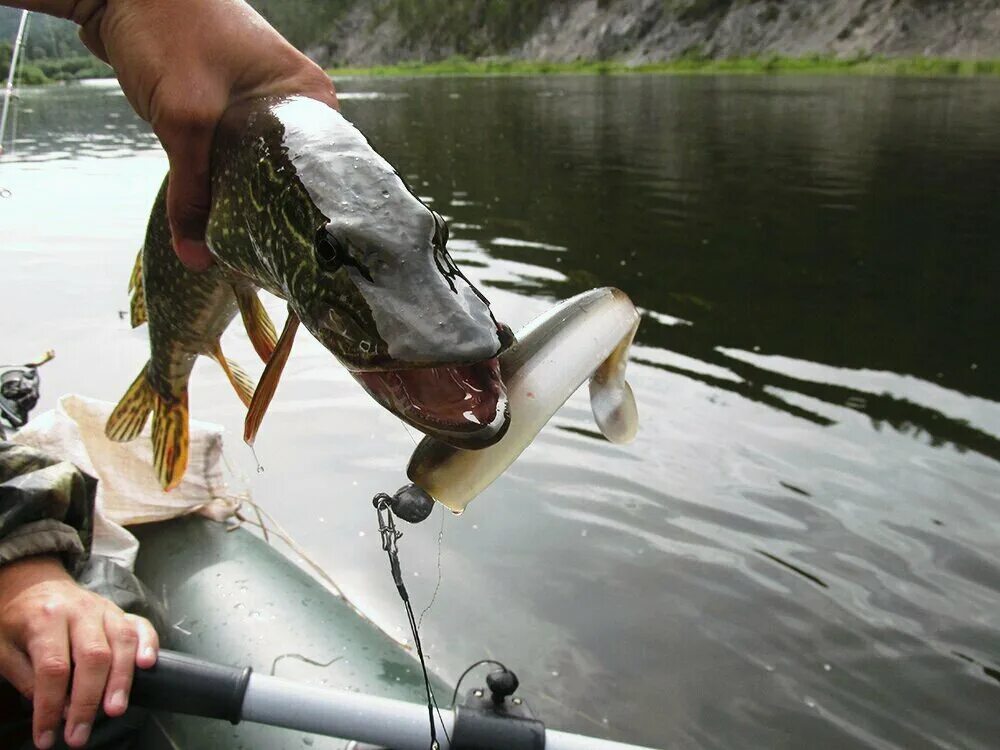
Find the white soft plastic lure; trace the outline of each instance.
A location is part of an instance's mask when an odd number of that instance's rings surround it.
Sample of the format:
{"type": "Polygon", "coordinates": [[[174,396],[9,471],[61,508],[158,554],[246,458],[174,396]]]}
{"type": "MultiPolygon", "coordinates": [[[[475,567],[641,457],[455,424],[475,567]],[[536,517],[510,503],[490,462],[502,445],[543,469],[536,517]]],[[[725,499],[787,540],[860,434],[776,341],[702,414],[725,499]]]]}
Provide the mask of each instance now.
{"type": "Polygon", "coordinates": [[[614,443],[628,443],[634,438],[639,423],[635,399],[625,377],[629,349],[639,324],[639,314],[626,294],[615,288],[600,288],[577,295],[548,311],[517,333],[517,343],[500,356],[500,370],[507,389],[511,417],[508,431],[498,443],[480,450],[460,450],[428,437],[423,439],[411,457],[407,474],[414,483],[452,511],[459,512],[504,472],[532,441],[549,419],[589,377],[592,412],[602,434],[614,443]]]}

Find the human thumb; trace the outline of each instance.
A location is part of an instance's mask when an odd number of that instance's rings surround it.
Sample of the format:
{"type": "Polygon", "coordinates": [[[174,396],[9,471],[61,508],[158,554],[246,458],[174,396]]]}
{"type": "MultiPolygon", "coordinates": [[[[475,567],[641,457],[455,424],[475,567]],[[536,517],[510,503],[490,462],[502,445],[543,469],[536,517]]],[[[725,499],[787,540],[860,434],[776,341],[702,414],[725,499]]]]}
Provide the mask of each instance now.
{"type": "Polygon", "coordinates": [[[205,241],[205,233],[211,202],[209,168],[212,130],[208,128],[186,129],[182,136],[163,140],[170,163],[167,194],[167,212],[175,251],[182,263],[193,271],[205,270],[214,262],[205,241]]]}

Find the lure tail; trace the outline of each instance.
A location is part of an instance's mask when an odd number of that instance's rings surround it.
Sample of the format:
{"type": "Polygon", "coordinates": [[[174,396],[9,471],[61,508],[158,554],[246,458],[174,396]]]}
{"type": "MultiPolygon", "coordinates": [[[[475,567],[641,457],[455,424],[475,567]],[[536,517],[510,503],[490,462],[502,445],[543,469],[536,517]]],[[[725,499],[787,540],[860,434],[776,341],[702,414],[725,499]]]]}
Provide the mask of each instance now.
{"type": "Polygon", "coordinates": [[[114,410],[108,420],[105,431],[108,438],[117,442],[127,442],[140,435],[152,411],[153,415],[152,433],[154,470],[163,489],[168,492],[179,484],[186,470],[188,459],[188,403],[186,390],[177,400],[167,400],[155,392],[150,384],[144,367],[114,410]]]}

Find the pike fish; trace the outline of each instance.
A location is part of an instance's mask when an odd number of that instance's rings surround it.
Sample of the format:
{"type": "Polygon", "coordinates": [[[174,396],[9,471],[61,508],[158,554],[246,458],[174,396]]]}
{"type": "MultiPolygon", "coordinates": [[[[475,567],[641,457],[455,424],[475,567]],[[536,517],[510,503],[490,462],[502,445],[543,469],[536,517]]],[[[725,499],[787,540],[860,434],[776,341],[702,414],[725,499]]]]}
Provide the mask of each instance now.
{"type": "Polygon", "coordinates": [[[212,151],[212,201],[206,240],[216,263],[208,272],[190,273],[173,254],[165,208],[165,182],[156,200],[130,284],[132,326],[149,321],[150,358],[110,417],[105,430],[110,439],[124,441],[137,438],[152,413],[153,464],[160,483],[167,491],[181,482],[188,460],[188,380],[197,356],[215,358],[248,408],[244,437],[251,445],[274,393],[300,323],[330,351],[377,402],[414,427],[449,444],[475,449],[498,441],[510,421],[497,355],[513,341],[508,328],[498,325],[484,296],[466,279],[447,252],[448,228],[443,218],[423,203],[353,125],[330,107],[306,97],[268,97],[231,107],[217,129],[212,151]],[[219,338],[238,312],[265,367],[258,386],[222,352],[219,338]],[[260,288],[286,300],[289,314],[279,337],[257,296],[260,288]]]}
{"type": "Polygon", "coordinates": [[[639,314],[626,294],[615,288],[599,288],[578,295],[549,310],[517,333],[516,342],[500,355],[500,366],[511,407],[511,422],[504,436],[491,446],[473,452],[441,442],[432,436],[425,437],[414,451],[407,470],[411,482],[457,514],[504,472],[532,441],[548,420],[588,378],[592,412],[600,432],[612,443],[631,443],[638,429],[638,412],[632,390],[625,378],[629,350],[640,321],[639,314]]]}

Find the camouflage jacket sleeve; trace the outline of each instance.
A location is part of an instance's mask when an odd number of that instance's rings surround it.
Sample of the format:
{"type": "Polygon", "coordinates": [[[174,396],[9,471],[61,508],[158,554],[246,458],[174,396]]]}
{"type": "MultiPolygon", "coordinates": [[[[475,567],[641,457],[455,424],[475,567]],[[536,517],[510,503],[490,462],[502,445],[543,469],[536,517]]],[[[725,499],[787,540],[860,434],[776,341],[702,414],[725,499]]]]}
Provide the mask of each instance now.
{"type": "Polygon", "coordinates": [[[69,462],[61,461],[30,448],[0,441],[0,565],[28,556],[44,554],[60,555],[70,573],[76,574],[87,559],[91,546],[96,480],[81,471],[69,462]]]}

